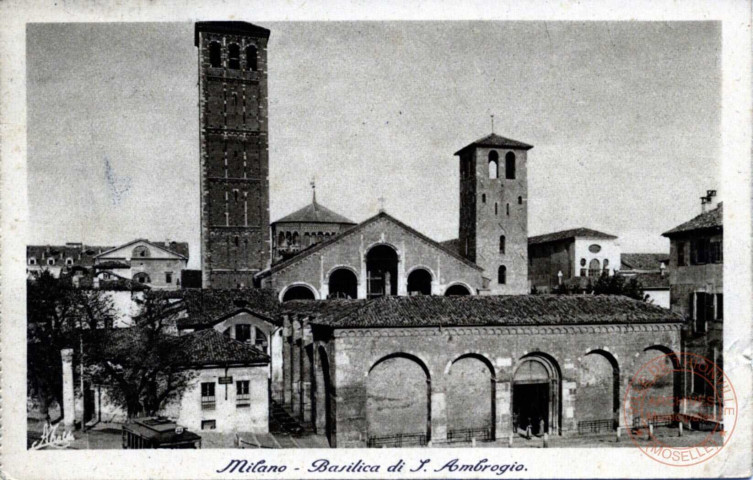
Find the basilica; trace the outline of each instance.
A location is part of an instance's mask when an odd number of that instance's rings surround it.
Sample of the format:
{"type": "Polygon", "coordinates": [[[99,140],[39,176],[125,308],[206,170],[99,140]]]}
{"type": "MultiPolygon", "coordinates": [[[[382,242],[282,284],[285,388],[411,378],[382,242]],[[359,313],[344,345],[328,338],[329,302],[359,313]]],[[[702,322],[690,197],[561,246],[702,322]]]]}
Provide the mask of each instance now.
{"type": "MultiPolygon", "coordinates": [[[[227,305],[212,318],[184,322],[192,331],[203,328],[227,329],[241,336],[241,324],[252,324],[258,336],[243,334],[270,355],[270,396],[306,427],[326,436],[331,446],[346,447],[420,445],[498,439],[522,430],[538,434],[563,435],[605,431],[653,421],[639,416],[626,420],[629,401],[623,397],[627,381],[645,362],[661,357],[671,364],[680,348],[683,317],[660,307],[623,297],[531,295],[528,277],[528,158],[532,145],[491,133],[456,150],[459,185],[459,228],[457,240],[440,243],[383,210],[358,223],[318,203],[314,194],[310,204],[281,219],[270,222],[268,88],[267,66],[269,30],[244,22],[198,22],[195,27],[195,45],[198,51],[201,190],[202,289],[207,293],[228,289],[253,290],[273,298],[280,307],[260,306],[259,294],[249,295],[250,300],[227,305]]],[[[673,384],[657,387],[656,395],[671,395],[673,384]]],[[[202,423],[216,412],[202,411],[202,423]]]]}

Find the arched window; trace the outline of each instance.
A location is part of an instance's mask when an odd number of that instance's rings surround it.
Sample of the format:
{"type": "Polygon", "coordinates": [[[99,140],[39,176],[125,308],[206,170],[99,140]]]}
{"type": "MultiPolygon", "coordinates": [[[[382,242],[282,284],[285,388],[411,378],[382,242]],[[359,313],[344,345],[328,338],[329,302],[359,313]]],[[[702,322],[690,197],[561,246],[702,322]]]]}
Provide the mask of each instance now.
{"type": "Polygon", "coordinates": [[[504,254],[505,254],[506,240],[506,239],[505,235],[501,235],[499,238],[499,253],[504,254]]]}
{"type": "Polygon", "coordinates": [[[516,168],[516,155],[512,152],[508,152],[505,157],[505,171],[506,179],[516,179],[516,174],[515,170],[516,168]]]}
{"type": "Polygon", "coordinates": [[[592,259],[589,263],[589,271],[588,275],[591,276],[599,276],[601,272],[600,263],[598,259],[592,259]]]}
{"type": "Polygon", "coordinates": [[[36,265],[37,263],[37,261],[35,257],[30,257],[28,261],[29,265],[36,265]]]}
{"type": "Polygon", "coordinates": [[[489,161],[488,165],[489,169],[489,179],[498,179],[498,164],[499,156],[496,151],[491,151],[489,154],[489,161]]]}
{"type": "Polygon", "coordinates": [[[240,69],[240,48],[237,44],[233,43],[229,45],[228,52],[228,68],[237,70],[240,69]]]}
{"type": "Polygon", "coordinates": [[[239,245],[239,238],[240,237],[236,236],[234,238],[234,243],[237,248],[239,245]]]}
{"type": "Polygon", "coordinates": [[[281,248],[285,246],[286,245],[285,236],[284,232],[280,232],[278,235],[278,242],[277,244],[278,248],[281,248]]]}
{"type": "Polygon", "coordinates": [[[67,266],[71,266],[75,263],[74,262],[72,258],[67,258],[66,260],[66,264],[67,266]]]}
{"type": "Polygon", "coordinates": [[[506,284],[506,266],[502,265],[498,267],[498,284],[502,284],[500,285],[506,284]]]}
{"type": "Polygon", "coordinates": [[[210,63],[211,67],[217,68],[221,67],[221,46],[219,42],[214,41],[210,43],[209,49],[210,63]]]}
{"type": "Polygon", "coordinates": [[[510,214],[510,207],[508,202],[506,205],[506,215],[509,216],[510,214]]]}
{"type": "Polygon", "coordinates": [[[498,205],[495,201],[494,209],[495,211],[495,215],[499,214],[498,213],[498,205]]]}
{"type": "Polygon", "coordinates": [[[246,60],[247,70],[252,71],[257,71],[257,48],[253,45],[249,45],[246,49],[246,60]]]}
{"type": "Polygon", "coordinates": [[[518,199],[518,204],[522,204],[523,202],[522,196],[519,196],[518,199]]]}
{"type": "Polygon", "coordinates": [[[150,255],[149,249],[145,246],[141,245],[136,247],[135,247],[132,252],[132,257],[141,258],[149,257],[150,255]]]}
{"type": "Polygon", "coordinates": [[[307,232],[305,233],[304,234],[304,239],[303,246],[306,247],[310,246],[311,244],[311,237],[309,233],[307,232]]]}
{"type": "Polygon", "coordinates": [[[49,258],[47,262],[48,265],[50,266],[54,266],[55,264],[55,259],[53,258],[49,258]]]}
{"type": "Polygon", "coordinates": [[[140,284],[143,284],[150,283],[150,278],[148,274],[144,272],[139,272],[134,275],[133,278],[134,281],[140,284]]]}
{"type": "Polygon", "coordinates": [[[482,203],[486,203],[486,194],[482,194],[482,203]]]}

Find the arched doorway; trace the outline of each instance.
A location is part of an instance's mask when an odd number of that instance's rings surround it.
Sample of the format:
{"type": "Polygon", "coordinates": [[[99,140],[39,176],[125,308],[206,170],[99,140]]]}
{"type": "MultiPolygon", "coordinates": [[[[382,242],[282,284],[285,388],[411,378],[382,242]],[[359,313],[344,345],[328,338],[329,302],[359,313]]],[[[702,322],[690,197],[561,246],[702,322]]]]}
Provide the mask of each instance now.
{"type": "Polygon", "coordinates": [[[411,355],[400,353],[381,358],[369,371],[366,384],[366,412],[368,445],[373,447],[384,446],[396,446],[424,444],[430,439],[430,379],[428,370],[419,359],[411,355]]]}
{"type": "Polygon", "coordinates": [[[316,298],[314,292],[309,288],[305,286],[301,285],[296,285],[291,287],[286,290],[282,299],[283,302],[294,300],[313,300],[316,298]]]}
{"type": "Polygon", "coordinates": [[[323,383],[324,411],[324,424],[325,434],[330,446],[333,446],[333,421],[334,415],[332,397],[332,389],[328,356],[324,347],[320,346],[318,349],[318,355],[323,383]]]}
{"type": "Polygon", "coordinates": [[[368,298],[372,298],[387,295],[397,295],[398,279],[397,271],[398,261],[398,257],[397,253],[393,248],[386,245],[377,245],[369,250],[366,256],[367,282],[367,294],[368,298]]]}
{"type": "Polygon", "coordinates": [[[447,374],[447,414],[448,436],[449,440],[475,438],[479,440],[493,440],[495,436],[495,396],[496,380],[493,366],[484,357],[474,354],[468,354],[460,357],[453,362],[447,374]]]}
{"type": "Polygon", "coordinates": [[[350,269],[344,268],[338,268],[329,275],[329,293],[328,298],[348,298],[353,299],[357,298],[357,277],[350,269]]]}
{"type": "Polygon", "coordinates": [[[525,356],[515,372],[513,380],[513,421],[514,431],[523,433],[530,425],[533,435],[543,435],[543,433],[559,433],[560,425],[560,373],[558,367],[552,358],[542,354],[533,354],[525,356]]]}
{"type": "MultiPolygon", "coordinates": [[[[679,412],[679,403],[668,399],[682,398],[681,384],[682,380],[682,373],[677,363],[677,358],[671,350],[663,346],[656,345],[645,348],[634,360],[634,366],[635,372],[632,376],[629,400],[631,409],[634,414],[632,422],[643,425],[652,421],[652,417],[668,417],[679,412]],[[667,372],[667,374],[657,374],[657,372],[667,372]]],[[[628,423],[632,420],[627,418],[628,423]]]]}
{"type": "Polygon", "coordinates": [[[620,379],[619,367],[615,358],[609,352],[600,349],[591,351],[582,358],[578,374],[577,394],[575,404],[575,413],[579,432],[596,432],[616,429],[619,421],[620,389],[619,385],[620,379]]]}
{"type": "Polygon", "coordinates": [[[408,295],[431,295],[431,288],[432,276],[430,272],[422,268],[417,268],[410,273],[408,277],[408,295]]]}
{"type": "Polygon", "coordinates": [[[444,295],[447,296],[466,296],[471,294],[468,288],[461,284],[454,284],[446,289],[444,295]]]}
{"type": "Polygon", "coordinates": [[[589,276],[593,277],[598,276],[600,276],[601,272],[601,268],[600,263],[598,259],[592,259],[589,263],[589,276]]]}

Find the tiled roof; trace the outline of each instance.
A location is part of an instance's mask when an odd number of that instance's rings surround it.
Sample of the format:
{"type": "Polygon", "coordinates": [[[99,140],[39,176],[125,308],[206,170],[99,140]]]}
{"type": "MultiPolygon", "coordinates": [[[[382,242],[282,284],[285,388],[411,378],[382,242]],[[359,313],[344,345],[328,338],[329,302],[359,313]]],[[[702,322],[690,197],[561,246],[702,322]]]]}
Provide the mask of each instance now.
{"type": "Polygon", "coordinates": [[[39,265],[46,265],[46,258],[54,257],[56,261],[56,265],[62,265],[67,258],[72,258],[75,266],[91,267],[94,263],[94,257],[99,254],[113,248],[112,246],[96,246],[86,245],[79,243],[70,243],[65,245],[31,245],[27,246],[27,258],[34,257],[39,265]]]}
{"type": "Polygon", "coordinates": [[[257,274],[260,279],[296,263],[314,253],[318,252],[332,244],[361,231],[367,226],[381,219],[387,219],[416,236],[424,241],[445,252],[469,266],[479,270],[483,270],[479,266],[458,254],[456,251],[449,250],[437,242],[398,220],[385,212],[381,212],[376,215],[349,229],[331,238],[306,249],[297,255],[287,260],[277,263],[270,268],[257,274]]]}
{"type": "Polygon", "coordinates": [[[669,253],[621,253],[621,270],[659,270],[661,263],[664,263],[667,267],[669,259],[669,253]]]}
{"type": "Polygon", "coordinates": [[[299,315],[313,318],[326,317],[333,314],[337,314],[341,315],[350,312],[363,306],[368,301],[365,299],[330,299],[326,300],[295,300],[284,302],[281,307],[281,313],[289,315],[299,315]]]}
{"type": "Polygon", "coordinates": [[[351,305],[340,312],[334,311],[311,322],[335,328],[382,327],[487,326],[515,326],[644,323],[682,323],[682,316],[657,306],[621,296],[591,295],[518,295],[514,296],[467,296],[449,297],[431,296],[397,297],[391,296],[370,300],[354,310],[351,305]]]}
{"type": "Polygon", "coordinates": [[[577,237],[597,238],[606,239],[616,239],[616,236],[587,228],[576,228],[530,237],[528,239],[528,244],[538,244],[573,239],[577,237]]]}
{"type": "MultiPolygon", "coordinates": [[[[213,329],[206,329],[179,336],[163,334],[165,343],[170,346],[171,361],[176,365],[187,366],[196,366],[234,364],[269,364],[269,357],[255,347],[233,339],[213,329]]],[[[132,327],[92,331],[88,336],[87,341],[96,341],[103,349],[108,358],[120,360],[129,358],[129,353],[138,345],[143,345],[145,330],[132,327]]]]}
{"type": "Polygon", "coordinates": [[[493,147],[529,150],[534,147],[525,143],[500,136],[493,133],[489,135],[479,139],[464,147],[455,153],[454,155],[459,155],[465,151],[465,150],[477,147],[493,147]]]}
{"type": "Polygon", "coordinates": [[[714,229],[723,229],[723,204],[721,201],[715,209],[705,212],[682,224],[662,234],[663,236],[670,237],[675,235],[699,230],[714,229]]]}
{"type": "Polygon", "coordinates": [[[231,338],[213,329],[209,328],[180,336],[176,342],[176,347],[179,357],[179,363],[185,365],[201,365],[248,364],[268,364],[270,360],[268,356],[253,346],[231,338]]]}
{"type": "Polygon", "coordinates": [[[188,242],[153,242],[144,238],[140,238],[112,248],[97,255],[97,257],[108,254],[112,251],[124,248],[139,242],[143,242],[183,257],[188,258],[188,242]]]}
{"type": "Polygon", "coordinates": [[[186,316],[177,320],[178,328],[193,328],[212,325],[228,315],[243,310],[247,311],[264,318],[273,323],[279,323],[279,311],[280,307],[276,294],[273,290],[249,288],[250,289],[195,289],[154,292],[155,295],[160,295],[182,301],[182,306],[186,312],[186,316]]]}
{"type": "Polygon", "coordinates": [[[312,203],[274,222],[271,224],[288,223],[330,223],[355,225],[355,223],[347,218],[319,204],[314,200],[312,203]]]}

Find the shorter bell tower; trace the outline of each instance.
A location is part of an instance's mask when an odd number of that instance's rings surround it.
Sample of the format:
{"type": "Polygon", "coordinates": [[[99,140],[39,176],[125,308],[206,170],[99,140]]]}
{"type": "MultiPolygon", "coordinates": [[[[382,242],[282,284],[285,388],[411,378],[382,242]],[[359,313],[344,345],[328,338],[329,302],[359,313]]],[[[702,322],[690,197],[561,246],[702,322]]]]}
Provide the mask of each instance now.
{"type": "Polygon", "coordinates": [[[459,253],[483,268],[487,293],[494,294],[529,294],[527,247],[528,238],[527,211],[527,153],[533,146],[500,136],[493,133],[466,146],[454,154],[459,157],[460,182],[459,239],[459,253]]]}

